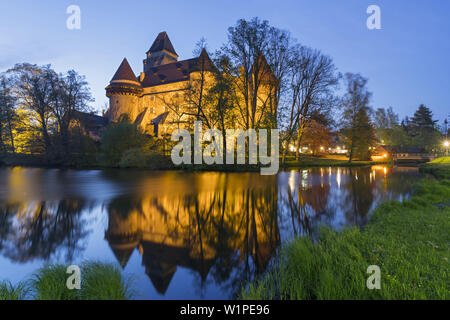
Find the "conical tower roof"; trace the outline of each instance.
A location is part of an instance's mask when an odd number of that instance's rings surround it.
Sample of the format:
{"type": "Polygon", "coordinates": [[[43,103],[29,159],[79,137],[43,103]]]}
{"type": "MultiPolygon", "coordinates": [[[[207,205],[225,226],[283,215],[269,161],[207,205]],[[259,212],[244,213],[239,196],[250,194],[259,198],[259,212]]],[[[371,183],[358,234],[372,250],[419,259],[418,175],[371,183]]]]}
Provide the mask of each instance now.
{"type": "Polygon", "coordinates": [[[147,53],[152,53],[159,52],[164,50],[177,56],[178,56],[166,32],[161,32],[154,41],[151,47],[147,53]]]}
{"type": "Polygon", "coordinates": [[[121,64],[111,80],[111,82],[123,81],[124,80],[131,81],[139,83],[139,82],[134,73],[126,58],[124,58],[121,64]]]}
{"type": "Polygon", "coordinates": [[[122,268],[123,269],[125,268],[134,251],[135,247],[124,248],[120,248],[111,246],[111,250],[112,250],[118,262],[122,268]]]}

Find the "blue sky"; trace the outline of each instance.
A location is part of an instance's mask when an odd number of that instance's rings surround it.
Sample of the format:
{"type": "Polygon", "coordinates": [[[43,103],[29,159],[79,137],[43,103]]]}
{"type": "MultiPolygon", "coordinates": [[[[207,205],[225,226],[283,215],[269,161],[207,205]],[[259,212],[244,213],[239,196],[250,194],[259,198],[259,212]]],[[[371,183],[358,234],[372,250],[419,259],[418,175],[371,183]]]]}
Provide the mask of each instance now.
{"type": "Polygon", "coordinates": [[[191,58],[196,43],[201,37],[205,37],[211,50],[217,49],[226,41],[227,29],[240,18],[250,19],[255,16],[268,20],[273,25],[288,31],[303,44],[319,49],[333,58],[340,72],[358,72],[369,79],[368,87],[373,93],[373,108],[392,106],[402,117],[412,114],[422,102],[430,107],[441,124],[450,111],[450,1],[444,0],[370,0],[280,0],[276,1],[256,0],[173,0],[169,1],[147,0],[108,1],[104,0],[49,0],[35,1],[16,0],[0,2],[0,71],[5,71],[16,63],[25,62],[40,64],[51,64],[56,71],[61,72],[73,69],[86,76],[96,100],[93,107],[99,111],[107,100],[104,89],[124,57],[128,59],[135,73],[142,71],[142,60],[157,34],[166,30],[181,60],[191,58]],[[381,7],[382,30],[368,30],[366,26],[366,8],[373,3],[381,7]],[[81,8],[81,30],[70,30],[66,29],[67,7],[74,4],[81,8]]]}

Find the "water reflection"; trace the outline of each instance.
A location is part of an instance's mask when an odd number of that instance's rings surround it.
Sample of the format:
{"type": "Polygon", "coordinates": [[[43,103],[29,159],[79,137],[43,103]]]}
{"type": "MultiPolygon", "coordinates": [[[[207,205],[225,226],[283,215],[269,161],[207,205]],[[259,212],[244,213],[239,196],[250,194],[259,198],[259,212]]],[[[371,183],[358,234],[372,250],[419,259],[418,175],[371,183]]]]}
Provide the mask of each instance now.
{"type": "MultiPolygon", "coordinates": [[[[216,285],[223,285],[239,289],[242,282],[248,280],[265,269],[280,241],[279,230],[277,224],[277,197],[275,177],[268,178],[265,184],[248,188],[250,181],[240,178],[242,185],[237,189],[231,189],[228,174],[207,174],[206,179],[211,186],[221,186],[208,190],[201,186],[193,186],[195,192],[177,189],[173,192],[165,192],[161,194],[140,196],[128,195],[112,199],[108,205],[108,227],[105,233],[105,237],[121,265],[125,267],[135,248],[139,250],[146,273],[159,293],[164,294],[178,266],[188,268],[197,274],[201,287],[210,273],[216,285]],[[237,273],[233,271],[237,268],[241,269],[237,273]]],[[[247,175],[248,180],[253,176],[247,175]]]]}
{"type": "Polygon", "coordinates": [[[155,172],[120,170],[112,171],[72,171],[32,169],[0,169],[0,270],[6,273],[19,265],[36,267],[46,262],[62,261],[69,263],[111,254],[124,270],[135,270],[141,264],[156,293],[142,292],[142,298],[172,297],[168,289],[174,282],[186,292],[183,298],[210,298],[205,292],[215,292],[214,297],[231,298],[239,292],[241,285],[264,271],[281,243],[295,236],[309,235],[314,237],[319,225],[325,224],[338,229],[350,225],[362,226],[367,222],[371,211],[380,201],[403,198],[409,195],[410,186],[419,175],[416,169],[392,168],[375,166],[364,168],[317,168],[281,172],[276,176],[262,176],[257,173],[205,173],[155,172]]]}

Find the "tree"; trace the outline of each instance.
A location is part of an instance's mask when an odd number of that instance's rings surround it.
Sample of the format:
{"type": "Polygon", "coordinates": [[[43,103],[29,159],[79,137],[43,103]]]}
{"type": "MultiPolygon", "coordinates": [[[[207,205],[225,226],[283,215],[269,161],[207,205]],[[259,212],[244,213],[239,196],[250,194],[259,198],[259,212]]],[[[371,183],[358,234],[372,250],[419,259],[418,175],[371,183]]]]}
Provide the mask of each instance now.
{"type": "Polygon", "coordinates": [[[375,113],[375,119],[374,123],[377,137],[381,144],[393,146],[398,145],[399,141],[396,135],[403,129],[399,124],[398,115],[394,112],[392,107],[389,107],[387,110],[383,108],[378,108],[375,113]]]}
{"type": "Polygon", "coordinates": [[[102,134],[101,141],[101,148],[100,161],[107,165],[118,166],[121,159],[127,150],[138,148],[143,148],[148,143],[148,139],[137,127],[137,126],[131,123],[129,118],[125,113],[119,118],[119,122],[110,124],[102,134]]]}
{"type": "Polygon", "coordinates": [[[351,163],[354,157],[358,157],[360,159],[368,159],[370,156],[369,147],[371,147],[375,141],[374,129],[370,120],[369,114],[371,110],[369,106],[369,102],[372,94],[366,89],[367,80],[358,74],[347,73],[345,76],[347,91],[342,100],[343,111],[342,120],[342,131],[345,138],[347,147],[349,151],[349,162],[351,163]]]}
{"type": "Polygon", "coordinates": [[[288,123],[286,130],[285,141],[285,148],[283,152],[283,162],[284,162],[288,144],[295,136],[296,142],[296,159],[299,160],[299,150],[301,146],[302,137],[311,117],[315,112],[330,113],[334,103],[333,89],[339,84],[340,74],[336,73],[336,68],[331,58],[322,54],[320,51],[302,46],[297,46],[294,53],[292,67],[290,75],[289,94],[288,123]]]}
{"type": "Polygon", "coordinates": [[[326,150],[331,146],[331,142],[330,129],[319,122],[315,120],[311,120],[305,128],[304,133],[303,140],[304,144],[308,146],[314,155],[322,153],[326,150]]]}
{"type": "Polygon", "coordinates": [[[14,89],[14,95],[16,96],[19,107],[29,111],[32,117],[27,126],[34,127],[39,131],[43,141],[46,155],[51,154],[51,143],[49,131],[53,124],[51,110],[51,104],[53,92],[51,83],[57,76],[55,72],[49,66],[40,67],[26,63],[17,65],[12,69],[8,70],[7,73],[10,74],[14,89]]]}
{"type": "Polygon", "coordinates": [[[14,153],[15,149],[14,136],[13,131],[17,121],[17,116],[16,112],[15,107],[16,100],[12,93],[10,80],[5,75],[1,75],[0,78],[0,152],[5,152],[9,150],[14,153]],[[9,139],[9,149],[7,145],[9,139]]]}
{"type": "Polygon", "coordinates": [[[63,157],[67,158],[70,154],[71,150],[70,145],[70,125],[75,112],[84,112],[89,110],[88,102],[93,101],[90,91],[84,76],[82,76],[73,70],[69,70],[66,75],[60,75],[56,78],[50,78],[52,89],[52,102],[50,106],[51,111],[55,118],[58,128],[57,132],[58,138],[58,151],[63,157]]]}
{"type": "MultiPolygon", "coordinates": [[[[258,128],[268,122],[274,124],[271,120],[276,115],[270,114],[270,110],[268,107],[271,97],[270,90],[264,89],[264,86],[273,81],[277,81],[273,77],[273,73],[266,58],[269,54],[268,49],[276,50],[271,44],[270,37],[278,31],[269,25],[268,21],[261,21],[257,18],[253,18],[252,20],[248,21],[242,19],[238,21],[236,25],[228,29],[228,41],[222,48],[222,53],[228,56],[230,63],[230,67],[227,71],[230,75],[234,82],[239,99],[237,99],[237,121],[243,129],[258,128]]],[[[277,108],[272,105],[272,113],[277,108]]],[[[275,57],[274,51],[269,56],[275,57]]]]}
{"type": "Polygon", "coordinates": [[[439,143],[440,135],[438,131],[436,126],[437,120],[433,120],[433,115],[431,110],[422,104],[419,107],[412,118],[407,122],[408,134],[412,139],[415,146],[423,148],[429,151],[431,151],[436,148],[439,143]]]}

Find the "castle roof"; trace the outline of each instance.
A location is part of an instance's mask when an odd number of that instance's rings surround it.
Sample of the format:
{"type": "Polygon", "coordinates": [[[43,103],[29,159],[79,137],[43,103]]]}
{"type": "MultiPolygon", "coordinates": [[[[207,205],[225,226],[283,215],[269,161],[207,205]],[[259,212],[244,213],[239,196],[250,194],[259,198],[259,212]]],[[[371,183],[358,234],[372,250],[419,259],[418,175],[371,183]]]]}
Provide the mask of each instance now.
{"type": "Polygon", "coordinates": [[[202,53],[199,57],[180,61],[161,65],[156,67],[150,68],[145,74],[143,82],[141,83],[142,87],[149,87],[154,86],[181,81],[188,81],[191,73],[196,71],[200,71],[201,69],[211,71],[213,67],[213,64],[206,51],[202,51],[202,53]]]}
{"type": "Polygon", "coordinates": [[[164,50],[178,56],[166,32],[160,32],[157,37],[153,43],[151,47],[147,53],[152,53],[159,52],[164,50]]]}
{"type": "Polygon", "coordinates": [[[133,71],[126,58],[124,58],[121,64],[111,80],[111,82],[115,81],[126,80],[131,81],[138,82],[138,80],[135,75],[133,71]]]}

